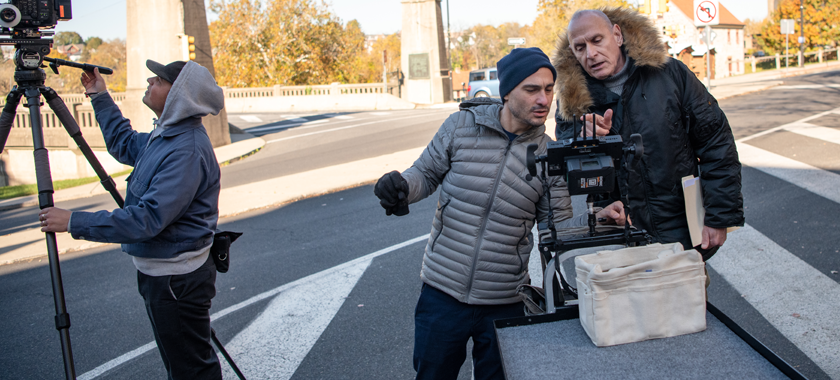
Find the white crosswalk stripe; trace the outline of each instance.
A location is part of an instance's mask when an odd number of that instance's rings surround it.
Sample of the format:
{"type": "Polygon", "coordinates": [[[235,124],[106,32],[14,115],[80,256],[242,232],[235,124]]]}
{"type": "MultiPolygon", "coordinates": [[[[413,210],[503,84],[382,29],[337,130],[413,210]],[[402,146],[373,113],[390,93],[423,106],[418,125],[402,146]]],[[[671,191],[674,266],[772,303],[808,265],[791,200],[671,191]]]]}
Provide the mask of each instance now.
{"type": "Polygon", "coordinates": [[[776,328],[827,373],[831,378],[840,378],[840,326],[837,322],[840,315],[840,285],[747,224],[745,227],[733,232],[709,264],[776,328]]]}
{"type": "Polygon", "coordinates": [[[812,166],[753,146],[746,143],[737,143],[739,156],[743,165],[752,167],[821,196],[840,204],[840,175],[817,168],[812,166]]]}
{"type": "Polygon", "coordinates": [[[792,124],[785,127],[784,130],[799,134],[808,137],[822,140],[828,142],[840,145],[840,130],[815,125],[808,123],[802,123],[798,124],[792,124]]]}
{"type": "MultiPolygon", "coordinates": [[[[371,259],[314,278],[278,294],[252,323],[227,344],[226,348],[239,367],[248,370],[247,377],[256,379],[265,378],[284,380],[291,378],[295,371],[343,304],[345,299],[370,264],[371,259]]],[[[224,378],[237,379],[236,375],[229,366],[223,366],[224,378]]]]}

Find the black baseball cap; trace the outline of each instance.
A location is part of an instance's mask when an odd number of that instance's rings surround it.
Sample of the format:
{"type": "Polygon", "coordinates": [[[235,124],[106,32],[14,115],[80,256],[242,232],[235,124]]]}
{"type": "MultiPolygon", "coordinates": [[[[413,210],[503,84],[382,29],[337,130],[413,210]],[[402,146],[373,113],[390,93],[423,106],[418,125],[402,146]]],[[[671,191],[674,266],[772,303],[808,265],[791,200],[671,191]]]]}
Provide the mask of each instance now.
{"type": "Polygon", "coordinates": [[[183,68],[187,63],[184,61],[177,61],[164,65],[161,64],[152,60],[147,60],[146,65],[148,69],[161,78],[165,80],[170,83],[174,83],[183,68]]]}

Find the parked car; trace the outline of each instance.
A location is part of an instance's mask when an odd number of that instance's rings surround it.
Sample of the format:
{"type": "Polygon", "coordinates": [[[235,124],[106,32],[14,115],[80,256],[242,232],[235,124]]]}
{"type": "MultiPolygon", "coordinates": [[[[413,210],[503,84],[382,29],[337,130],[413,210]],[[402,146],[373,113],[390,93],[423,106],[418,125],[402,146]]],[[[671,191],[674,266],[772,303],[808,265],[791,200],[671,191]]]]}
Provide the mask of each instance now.
{"type": "Polygon", "coordinates": [[[468,98],[483,97],[499,97],[499,81],[497,75],[497,69],[494,67],[471,71],[469,74],[468,98]]]}

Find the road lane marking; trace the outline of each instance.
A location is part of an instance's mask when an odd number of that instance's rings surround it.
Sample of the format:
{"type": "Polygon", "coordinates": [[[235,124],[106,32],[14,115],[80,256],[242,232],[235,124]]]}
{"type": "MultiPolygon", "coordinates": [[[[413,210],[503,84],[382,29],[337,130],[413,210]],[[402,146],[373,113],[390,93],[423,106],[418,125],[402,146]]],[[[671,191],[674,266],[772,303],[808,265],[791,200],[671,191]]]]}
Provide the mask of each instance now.
{"type": "Polygon", "coordinates": [[[273,130],[291,128],[295,127],[304,126],[316,125],[326,123],[332,121],[329,119],[320,119],[318,120],[308,121],[300,123],[293,123],[278,125],[249,128],[244,131],[251,133],[256,133],[273,130]]]}
{"type": "MultiPolygon", "coordinates": [[[[244,301],[224,309],[211,315],[211,321],[215,321],[227,315],[242,309],[253,304],[274,296],[286,291],[308,283],[322,279],[336,273],[347,270],[359,264],[372,261],[375,258],[400,249],[405,247],[428,239],[430,235],[426,234],[391,246],[366,255],[336,266],[280,286],[252,297],[244,301]]],[[[137,357],[155,348],[157,344],[153,341],[107,362],[85,373],[78,377],[79,380],[88,380],[93,379],[108,371],[137,357]]],[[[247,369],[242,370],[247,374],[247,369]]]]}
{"type": "Polygon", "coordinates": [[[736,140],[736,142],[743,142],[762,136],[781,130],[785,129],[790,126],[805,123],[823,116],[834,113],[836,114],[840,113],[840,108],[836,108],[834,109],[818,113],[793,122],[781,125],[746,137],[736,140]]]}
{"type": "MultiPolygon", "coordinates": [[[[250,378],[267,378],[285,380],[291,377],[343,305],[345,300],[371,263],[370,259],[320,277],[286,290],[273,298],[263,311],[232,339],[226,345],[227,350],[236,361],[241,370],[250,378]]],[[[236,379],[235,373],[227,366],[223,366],[223,378],[236,379]]]]}
{"type": "Polygon", "coordinates": [[[392,114],[389,112],[371,112],[370,115],[381,116],[386,116],[392,114]]]}
{"type": "Polygon", "coordinates": [[[793,125],[789,125],[784,128],[787,131],[802,135],[807,137],[825,141],[840,145],[840,130],[816,125],[808,123],[800,123],[793,125]]]}
{"type": "Polygon", "coordinates": [[[368,125],[387,122],[422,117],[426,117],[430,114],[421,114],[423,115],[418,115],[396,118],[384,120],[374,121],[341,127],[312,132],[281,138],[266,141],[266,144],[278,142],[303,137],[319,134],[354,128],[368,125]]]}
{"type": "Polygon", "coordinates": [[[815,84],[813,85],[784,85],[773,87],[773,89],[781,89],[785,90],[796,89],[810,89],[833,88],[840,88],[840,84],[815,84]]]}
{"type": "Polygon", "coordinates": [[[717,254],[708,263],[781,333],[832,378],[840,379],[840,334],[840,327],[837,323],[840,307],[836,301],[840,299],[840,284],[826,276],[749,225],[731,233],[717,254]]]}
{"type": "Polygon", "coordinates": [[[239,118],[247,122],[252,122],[256,123],[264,121],[255,115],[239,115],[239,118]]]}
{"type": "Polygon", "coordinates": [[[745,143],[737,143],[737,150],[742,164],[759,170],[835,202],[840,204],[840,175],[758,148],[745,143]]]}

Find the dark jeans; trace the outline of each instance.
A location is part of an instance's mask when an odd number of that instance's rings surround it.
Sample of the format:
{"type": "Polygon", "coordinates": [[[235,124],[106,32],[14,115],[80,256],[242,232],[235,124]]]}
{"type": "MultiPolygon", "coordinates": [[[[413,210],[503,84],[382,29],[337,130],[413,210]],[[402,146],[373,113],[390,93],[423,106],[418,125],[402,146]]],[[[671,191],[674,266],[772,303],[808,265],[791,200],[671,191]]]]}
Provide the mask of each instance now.
{"type": "Polygon", "coordinates": [[[148,276],[138,271],[138,290],[143,297],[159,351],[170,380],[187,379],[222,379],[220,363],[211,344],[210,321],[209,311],[212,299],[215,295],[215,286],[216,270],[212,258],[208,257],[207,261],[198,269],[188,274],[168,276],[148,276]]]}
{"type": "Polygon", "coordinates": [[[466,346],[469,339],[473,339],[473,350],[474,376],[475,380],[496,379],[504,379],[504,375],[493,323],[494,320],[525,315],[522,301],[514,304],[489,306],[481,305],[472,305],[461,303],[447,294],[424,283],[415,313],[415,330],[414,367],[417,372],[417,379],[432,379],[437,380],[456,379],[460,369],[466,358],[466,346]]]}

